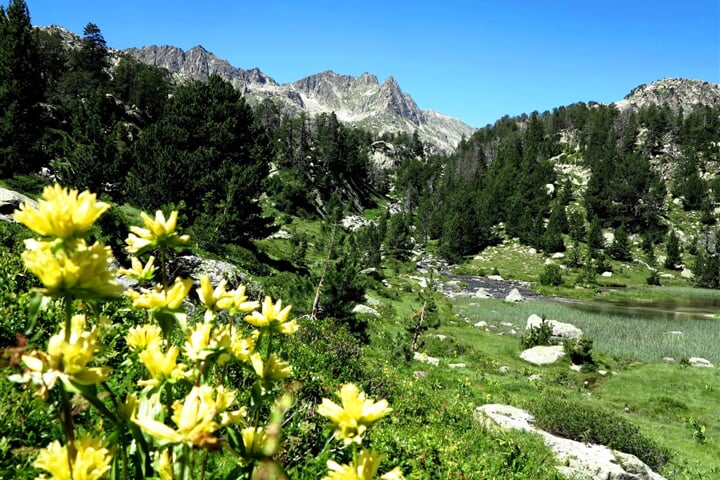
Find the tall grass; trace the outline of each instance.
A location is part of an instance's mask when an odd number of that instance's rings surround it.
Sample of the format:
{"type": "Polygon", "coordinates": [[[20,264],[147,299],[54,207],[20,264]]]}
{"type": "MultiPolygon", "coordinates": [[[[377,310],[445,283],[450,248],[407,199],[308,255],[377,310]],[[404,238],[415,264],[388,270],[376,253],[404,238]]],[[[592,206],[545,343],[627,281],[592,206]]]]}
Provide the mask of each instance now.
{"type": "Polygon", "coordinates": [[[493,325],[504,323],[512,323],[515,329],[524,329],[527,318],[533,313],[563,322],[570,323],[582,329],[585,334],[593,337],[595,351],[615,358],[651,362],[658,362],[669,356],[677,361],[693,357],[703,357],[715,364],[720,364],[720,351],[717,347],[720,342],[720,319],[704,319],[679,321],[587,313],[557,302],[545,301],[533,301],[513,305],[497,300],[482,300],[458,299],[455,303],[456,311],[473,324],[481,320],[493,325]]]}

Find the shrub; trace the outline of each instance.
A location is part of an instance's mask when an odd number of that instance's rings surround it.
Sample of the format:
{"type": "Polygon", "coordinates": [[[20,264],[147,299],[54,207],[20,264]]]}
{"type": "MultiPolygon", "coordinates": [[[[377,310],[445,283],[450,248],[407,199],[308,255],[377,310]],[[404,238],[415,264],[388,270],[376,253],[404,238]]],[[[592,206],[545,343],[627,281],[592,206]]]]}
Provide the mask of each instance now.
{"type": "Polygon", "coordinates": [[[544,268],[540,275],[540,281],[541,285],[550,286],[558,286],[562,284],[562,279],[561,270],[559,266],[555,264],[547,264],[544,268]]]}
{"type": "Polygon", "coordinates": [[[573,364],[585,367],[595,365],[595,361],[592,357],[593,343],[592,337],[582,336],[577,339],[569,339],[564,342],[564,351],[568,356],[573,364]]]}
{"type": "Polygon", "coordinates": [[[535,417],[535,422],[538,427],[553,434],[581,442],[601,444],[613,449],[634,455],[651,467],[656,470],[664,466],[670,460],[670,452],[642,434],[637,426],[632,423],[627,419],[607,410],[594,407],[581,403],[553,397],[546,397],[539,400],[530,407],[530,411],[535,417]]]}
{"type": "Polygon", "coordinates": [[[521,346],[525,349],[540,345],[551,345],[554,343],[552,335],[553,331],[552,326],[548,323],[544,317],[543,317],[540,325],[531,327],[526,334],[521,337],[521,346]]]}

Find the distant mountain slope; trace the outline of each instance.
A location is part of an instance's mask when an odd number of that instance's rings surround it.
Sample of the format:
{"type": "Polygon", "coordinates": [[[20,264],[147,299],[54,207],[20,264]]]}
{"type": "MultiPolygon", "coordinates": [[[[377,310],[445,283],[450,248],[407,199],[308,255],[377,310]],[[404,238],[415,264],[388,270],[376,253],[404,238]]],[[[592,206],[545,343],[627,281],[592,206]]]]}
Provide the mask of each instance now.
{"type": "Polygon", "coordinates": [[[417,129],[423,141],[441,152],[451,152],[463,136],[469,137],[474,129],[457,119],[428,110],[420,110],[411,96],[403,92],[394,78],[389,76],[381,85],[375,75],[366,73],[358,77],[337,74],[331,71],[326,71],[286,84],[280,84],[256,68],[249,71],[235,67],[199,46],[186,51],[173,46],[148,46],[150,47],[128,49],[123,51],[145,63],[166,69],[182,78],[193,80],[205,80],[209,75],[216,74],[227,80],[246,95],[251,103],[258,103],[268,98],[280,103],[284,109],[292,113],[306,112],[311,115],[334,112],[341,121],[377,132],[406,132],[410,134],[417,129]]]}
{"type": "Polygon", "coordinates": [[[665,78],[634,88],[624,99],[614,103],[620,109],[631,109],[638,110],[642,107],[651,104],[660,106],[667,105],[675,114],[682,108],[685,113],[689,113],[696,105],[707,105],[713,107],[720,107],[720,85],[704,81],[679,78],[665,78]]]}

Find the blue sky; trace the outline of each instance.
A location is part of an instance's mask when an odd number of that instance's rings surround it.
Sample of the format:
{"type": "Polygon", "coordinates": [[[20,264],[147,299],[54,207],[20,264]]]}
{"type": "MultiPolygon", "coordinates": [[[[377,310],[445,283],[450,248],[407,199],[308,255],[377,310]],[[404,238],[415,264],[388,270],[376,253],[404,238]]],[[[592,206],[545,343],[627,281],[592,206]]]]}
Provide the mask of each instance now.
{"type": "Polygon", "coordinates": [[[665,77],[681,77],[720,83],[720,0],[653,1],[625,0],[446,0],[439,2],[419,0],[361,0],[307,1],[251,0],[188,2],[184,1],[26,0],[33,24],[40,26],[59,24],[80,35],[88,21],[99,26],[109,46],[117,49],[166,44],[188,49],[198,44],[234,65],[246,69],[257,67],[280,83],[291,82],[325,70],[356,76],[369,71],[382,81],[393,75],[404,92],[412,96],[420,108],[437,110],[479,128],[504,116],[545,110],[579,101],[611,102],[622,99],[633,87],[665,77]]]}

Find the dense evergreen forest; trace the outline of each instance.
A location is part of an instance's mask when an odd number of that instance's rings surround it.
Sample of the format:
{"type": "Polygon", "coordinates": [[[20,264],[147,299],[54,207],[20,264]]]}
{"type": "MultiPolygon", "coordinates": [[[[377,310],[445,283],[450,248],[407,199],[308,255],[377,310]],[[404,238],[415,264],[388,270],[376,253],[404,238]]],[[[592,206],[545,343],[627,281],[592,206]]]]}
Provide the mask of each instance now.
{"type": "Polygon", "coordinates": [[[381,244],[390,256],[404,257],[414,245],[437,241],[441,255],[455,262],[507,237],[549,253],[565,250],[567,241],[592,244],[591,259],[607,253],[621,257],[627,253],[622,244],[606,250],[596,234],[605,227],[625,234],[640,234],[647,249],[666,240],[673,229],[666,215],[670,196],[681,199],[684,210],[701,212],[704,235],[695,241],[703,285],[717,286],[717,253],[714,241],[715,207],[720,197],[720,186],[716,176],[720,122],[718,109],[700,105],[690,111],[672,111],[668,106],[649,104],[636,112],[609,105],[579,103],[517,118],[505,117],[462,141],[452,156],[426,156],[418,135],[369,132],[341,124],[334,114],[288,117],[270,99],[251,109],[241,94],[217,76],[205,82],[181,82],[167,72],[110,52],[98,26],[89,22],[78,45],[67,42],[57,30],[32,28],[26,4],[15,1],[2,11],[0,38],[0,175],[21,183],[40,171],[67,186],[96,191],[117,204],[127,203],[148,210],[164,207],[179,208],[185,218],[192,219],[192,233],[204,249],[222,251],[224,245],[251,245],[251,240],[266,237],[289,216],[336,217],[395,201],[400,214],[382,217],[384,223],[358,235],[359,256],[371,265],[381,244]],[[394,168],[379,168],[371,162],[372,145],[380,140],[394,145],[394,168]],[[268,198],[272,214],[263,213],[259,199],[268,198]]]}

